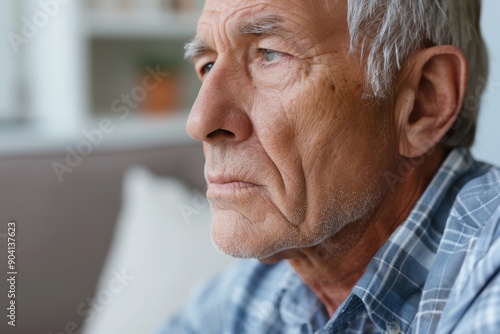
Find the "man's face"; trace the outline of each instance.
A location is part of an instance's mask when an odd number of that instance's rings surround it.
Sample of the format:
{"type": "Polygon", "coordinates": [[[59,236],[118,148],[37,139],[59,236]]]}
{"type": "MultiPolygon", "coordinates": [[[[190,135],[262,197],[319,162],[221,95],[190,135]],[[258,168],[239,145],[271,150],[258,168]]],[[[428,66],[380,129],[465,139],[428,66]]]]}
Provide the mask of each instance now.
{"type": "Polygon", "coordinates": [[[334,235],[348,224],[368,215],[380,202],[387,188],[383,175],[388,168],[389,154],[393,156],[391,114],[371,99],[363,99],[364,75],[358,56],[349,54],[346,1],[260,0],[246,1],[208,0],[198,25],[195,67],[203,82],[200,92],[189,118],[187,128],[192,136],[204,142],[208,188],[207,194],[213,214],[212,239],[222,252],[238,257],[266,258],[285,250],[313,246],[334,235]]]}

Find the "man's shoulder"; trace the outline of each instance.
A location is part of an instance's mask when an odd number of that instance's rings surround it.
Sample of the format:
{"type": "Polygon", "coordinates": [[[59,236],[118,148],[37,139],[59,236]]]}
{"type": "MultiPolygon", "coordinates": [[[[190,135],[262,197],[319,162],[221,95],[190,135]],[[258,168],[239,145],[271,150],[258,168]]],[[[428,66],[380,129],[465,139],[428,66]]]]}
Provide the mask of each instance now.
{"type": "Polygon", "coordinates": [[[191,299],[198,300],[197,304],[204,302],[210,303],[206,306],[212,307],[216,304],[235,304],[242,303],[261,294],[265,294],[274,289],[283,277],[283,274],[288,271],[289,266],[284,262],[269,265],[260,263],[258,260],[249,259],[239,261],[217,275],[196,288],[193,292],[191,299]]]}
{"type": "MultiPolygon", "coordinates": [[[[500,168],[485,164],[477,163],[477,167],[472,173],[464,178],[463,184],[460,188],[455,199],[449,218],[448,227],[456,237],[451,238],[455,241],[455,248],[466,253],[465,259],[462,269],[462,278],[470,277],[472,272],[476,274],[482,260],[489,256],[498,257],[492,254],[492,250],[496,244],[500,244],[500,168]]],[[[500,260],[497,266],[500,267],[500,260]]],[[[487,274],[483,270],[482,274],[487,274]]]]}
{"type": "Polygon", "coordinates": [[[472,219],[481,226],[484,225],[490,216],[500,209],[500,168],[483,163],[475,162],[475,166],[470,173],[465,174],[455,185],[457,193],[450,215],[451,218],[462,220],[467,220],[472,219]]]}
{"type": "Polygon", "coordinates": [[[459,257],[464,256],[460,271],[457,276],[453,289],[444,311],[439,333],[460,332],[465,332],[477,327],[478,332],[487,332],[487,328],[494,328],[500,324],[496,316],[491,318],[491,314],[499,311],[500,291],[499,285],[500,279],[500,219],[500,168],[478,163],[478,168],[470,175],[466,176],[465,180],[460,187],[449,217],[448,227],[453,226],[451,234],[455,235],[452,256],[459,257]]]}
{"type": "MultiPolygon", "coordinates": [[[[480,163],[477,163],[478,167],[473,174],[467,178],[457,195],[449,219],[454,223],[455,229],[455,233],[459,233],[463,236],[457,239],[457,248],[463,247],[466,251],[466,256],[462,271],[463,277],[471,277],[471,274],[477,274],[482,262],[489,257],[498,258],[497,268],[500,268],[500,257],[492,253],[493,249],[500,244],[500,168],[480,163]]],[[[485,270],[481,274],[486,274],[485,270]]]]}
{"type": "Polygon", "coordinates": [[[169,324],[163,333],[215,333],[219,334],[227,332],[238,326],[237,322],[240,318],[245,317],[245,312],[259,304],[262,300],[266,300],[283,285],[286,280],[286,276],[290,274],[291,270],[287,262],[283,261],[275,264],[263,264],[256,260],[241,260],[196,288],[191,295],[188,302],[183,309],[169,324]]]}

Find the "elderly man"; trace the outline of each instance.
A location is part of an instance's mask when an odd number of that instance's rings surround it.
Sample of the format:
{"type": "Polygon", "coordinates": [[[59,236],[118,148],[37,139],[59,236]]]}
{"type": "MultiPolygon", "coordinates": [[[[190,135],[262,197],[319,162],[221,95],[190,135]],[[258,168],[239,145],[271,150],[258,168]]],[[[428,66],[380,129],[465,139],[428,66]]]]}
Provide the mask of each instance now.
{"type": "Polygon", "coordinates": [[[212,241],[221,252],[246,260],[198,289],[187,306],[166,326],[165,333],[268,333],[500,333],[500,170],[474,161],[467,149],[473,141],[480,96],[487,73],[486,49],[479,31],[480,0],[241,0],[207,0],[194,40],[185,49],[203,83],[187,124],[188,133],[205,144],[207,193],[213,215],[212,241]]]}

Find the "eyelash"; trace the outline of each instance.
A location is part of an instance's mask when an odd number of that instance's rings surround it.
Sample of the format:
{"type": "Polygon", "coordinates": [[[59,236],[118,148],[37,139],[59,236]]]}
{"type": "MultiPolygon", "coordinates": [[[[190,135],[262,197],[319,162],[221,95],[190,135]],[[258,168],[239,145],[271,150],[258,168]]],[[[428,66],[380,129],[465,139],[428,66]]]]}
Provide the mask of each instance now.
{"type": "Polygon", "coordinates": [[[202,66],[200,70],[200,75],[202,78],[208,74],[215,64],[215,60],[214,62],[210,62],[202,66]],[[209,68],[208,72],[204,73],[204,72],[207,68],[210,64],[211,65],[210,70],[209,68]]]}
{"type": "MultiPolygon", "coordinates": [[[[287,59],[291,56],[289,54],[282,52],[270,49],[264,48],[259,48],[255,50],[255,52],[262,60],[260,62],[260,66],[266,68],[274,66],[274,65],[282,59],[289,60],[287,59]],[[274,53],[281,55],[280,59],[273,61],[269,62],[269,63],[262,59],[266,51],[276,52],[274,53]]],[[[215,61],[211,62],[209,62],[203,65],[200,69],[200,74],[201,78],[205,77],[215,65],[215,61]],[[211,65],[211,68],[205,74],[204,72],[207,68],[207,67],[211,65]]]]}
{"type": "Polygon", "coordinates": [[[270,49],[264,48],[258,48],[256,51],[262,60],[260,62],[260,66],[263,67],[270,67],[275,65],[279,62],[283,60],[288,60],[290,56],[289,54],[282,52],[270,49]],[[268,62],[263,59],[266,51],[270,51],[280,55],[280,59],[272,61],[268,62]]]}

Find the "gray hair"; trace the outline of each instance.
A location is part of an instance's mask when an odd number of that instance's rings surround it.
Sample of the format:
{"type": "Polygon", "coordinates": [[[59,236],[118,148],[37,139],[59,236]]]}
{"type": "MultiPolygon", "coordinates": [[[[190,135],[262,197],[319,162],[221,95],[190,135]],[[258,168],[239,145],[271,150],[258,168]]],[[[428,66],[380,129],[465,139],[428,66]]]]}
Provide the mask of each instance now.
{"type": "Polygon", "coordinates": [[[455,124],[442,142],[446,147],[471,146],[474,140],[477,117],[479,111],[481,94],[484,89],[488,74],[488,60],[486,47],[480,32],[480,0],[348,0],[348,19],[351,38],[351,52],[357,49],[366,60],[366,80],[368,91],[376,97],[384,98],[390,94],[396,72],[401,69],[407,59],[425,44],[438,45],[454,45],[463,51],[469,61],[469,76],[465,103],[455,124]]]}

